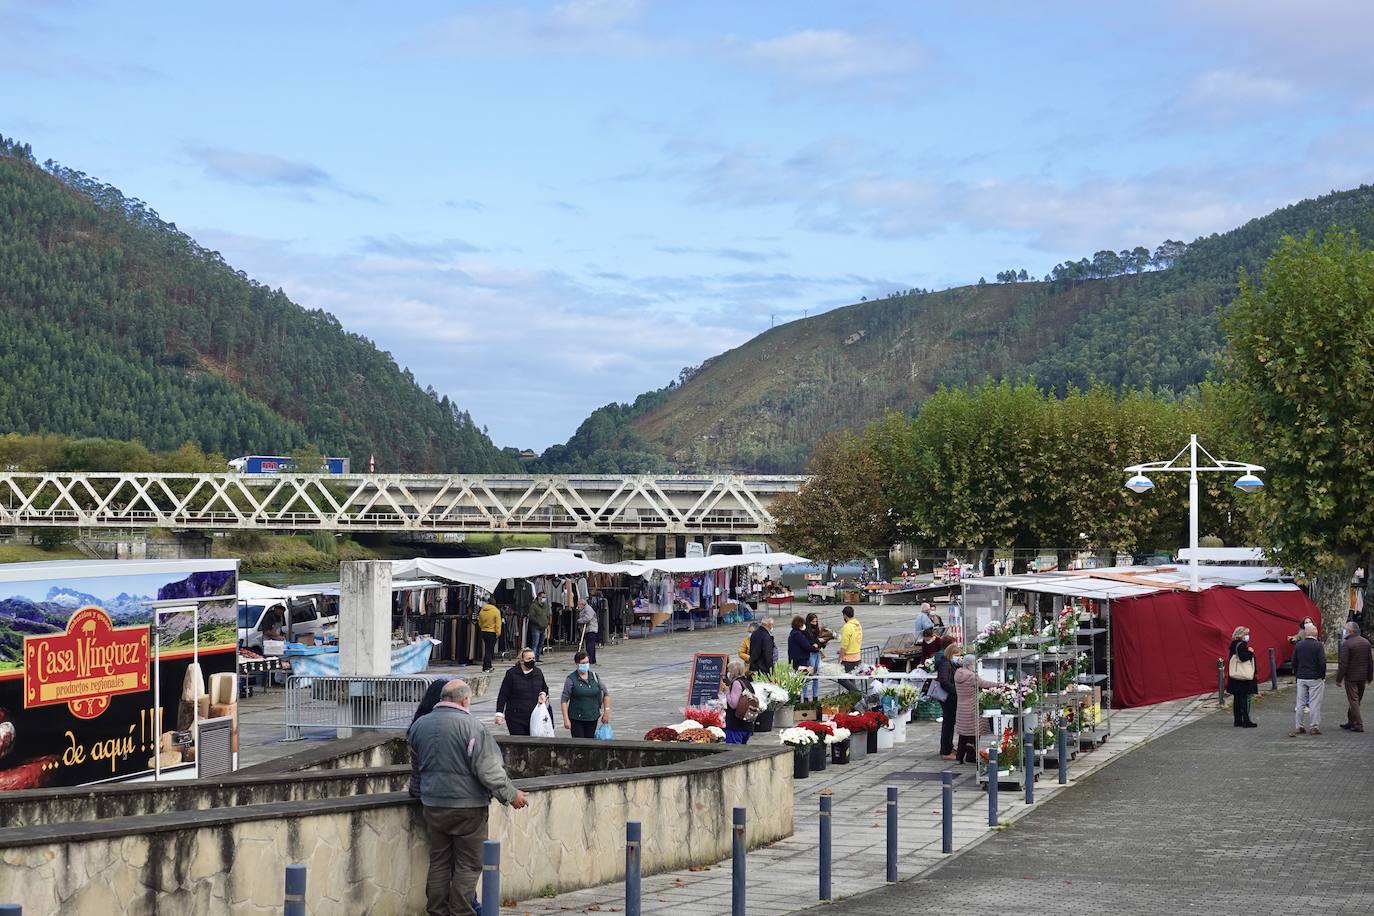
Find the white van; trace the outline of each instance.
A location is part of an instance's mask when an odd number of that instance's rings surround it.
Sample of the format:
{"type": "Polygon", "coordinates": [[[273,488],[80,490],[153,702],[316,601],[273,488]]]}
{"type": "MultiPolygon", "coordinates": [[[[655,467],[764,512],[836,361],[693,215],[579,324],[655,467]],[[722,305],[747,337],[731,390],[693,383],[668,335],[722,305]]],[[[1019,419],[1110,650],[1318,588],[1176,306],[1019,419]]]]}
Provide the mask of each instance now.
{"type": "Polygon", "coordinates": [[[238,606],[238,644],[263,654],[266,642],[302,641],[302,636],[309,634],[316,644],[320,644],[325,635],[337,633],[338,617],[321,616],[315,599],[304,597],[285,600],[270,600],[259,602],[241,601],[238,606]],[[267,633],[282,634],[268,638],[267,633]]]}
{"type": "Polygon", "coordinates": [[[581,550],[573,549],[545,547],[508,547],[501,550],[501,554],[530,552],[533,553],[552,553],[568,555],[583,560],[587,559],[585,552],[581,550]]]}

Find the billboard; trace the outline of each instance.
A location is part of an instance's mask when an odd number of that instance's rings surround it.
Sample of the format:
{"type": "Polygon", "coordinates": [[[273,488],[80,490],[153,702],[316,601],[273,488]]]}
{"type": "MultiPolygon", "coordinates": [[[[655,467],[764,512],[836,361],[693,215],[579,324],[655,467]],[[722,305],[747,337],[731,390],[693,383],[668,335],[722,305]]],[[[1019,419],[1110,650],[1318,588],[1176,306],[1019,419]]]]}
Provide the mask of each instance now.
{"type": "Polygon", "coordinates": [[[232,684],[220,676],[236,673],[236,625],[237,565],[235,561],[94,561],[0,566],[0,790],[74,785],[137,776],[157,768],[169,769],[195,763],[194,722],[208,715],[236,715],[232,684]]]}

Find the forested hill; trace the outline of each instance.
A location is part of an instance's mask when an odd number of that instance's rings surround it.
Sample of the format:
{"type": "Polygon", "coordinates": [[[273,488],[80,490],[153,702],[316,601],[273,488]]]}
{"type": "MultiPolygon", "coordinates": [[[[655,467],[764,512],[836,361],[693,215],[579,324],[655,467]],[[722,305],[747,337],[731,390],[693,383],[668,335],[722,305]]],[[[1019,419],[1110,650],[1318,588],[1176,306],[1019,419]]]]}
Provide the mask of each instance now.
{"type": "Polygon", "coordinates": [[[614,465],[618,445],[637,468],[652,464],[689,469],[724,467],[767,472],[802,470],[814,443],[827,433],[860,426],[889,410],[910,411],[941,385],[960,385],[989,378],[1033,376],[1038,384],[1059,389],[1093,382],[1183,391],[1205,379],[1223,346],[1216,318],[1237,293],[1240,268],[1257,277],[1280,238],[1338,226],[1374,240],[1374,187],[1364,186],[1291,205],[1223,234],[1118,253],[1103,250],[1090,259],[1061,264],[1041,281],[1017,280],[1022,271],[1001,271],[1002,281],[936,292],[912,292],[860,303],[777,327],[711,360],[679,384],[640,398],[635,405],[613,405],[594,414],[570,444],[545,454],[569,465],[574,457],[590,457],[599,465],[614,465]]]}
{"type": "Polygon", "coordinates": [[[28,147],[0,137],[0,432],[50,433],[140,441],[152,449],[169,450],[188,442],[224,455],[283,454],[312,445],[326,454],[352,457],[357,470],[374,454],[380,470],[517,471],[516,459],[496,448],[458,405],[420,389],[411,374],[362,336],[346,332],[331,314],[301,308],[281,293],[253,281],[162,219],[143,203],[69,168],[35,162],[28,147]]]}

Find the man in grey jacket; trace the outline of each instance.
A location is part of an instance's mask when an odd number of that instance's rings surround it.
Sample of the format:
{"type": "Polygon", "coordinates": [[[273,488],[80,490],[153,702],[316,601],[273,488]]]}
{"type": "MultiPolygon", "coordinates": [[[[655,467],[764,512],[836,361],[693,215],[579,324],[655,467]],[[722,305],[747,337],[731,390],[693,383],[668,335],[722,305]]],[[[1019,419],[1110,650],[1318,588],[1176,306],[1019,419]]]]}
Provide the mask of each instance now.
{"type": "Polygon", "coordinates": [[[487,837],[489,803],[493,797],[517,810],[529,804],[524,792],[516,789],[505,770],[502,756],[494,738],[470,711],[471,689],[463,680],[451,680],[445,686],[433,711],[413,721],[407,736],[413,772],[418,775],[419,794],[431,846],[430,863],[426,886],[428,916],[469,916],[475,912],[471,905],[482,866],[482,846],[487,837]]]}
{"type": "Polygon", "coordinates": [[[1291,662],[1296,681],[1297,689],[1295,705],[1295,726],[1289,736],[1294,737],[1305,732],[1311,735],[1320,735],[1321,708],[1324,695],[1324,681],[1326,674],[1326,660],[1324,648],[1318,639],[1316,626],[1309,623],[1304,626],[1301,637],[1295,645],[1291,662]],[[1310,719],[1305,726],[1303,716],[1305,708],[1310,714],[1310,719]]]}

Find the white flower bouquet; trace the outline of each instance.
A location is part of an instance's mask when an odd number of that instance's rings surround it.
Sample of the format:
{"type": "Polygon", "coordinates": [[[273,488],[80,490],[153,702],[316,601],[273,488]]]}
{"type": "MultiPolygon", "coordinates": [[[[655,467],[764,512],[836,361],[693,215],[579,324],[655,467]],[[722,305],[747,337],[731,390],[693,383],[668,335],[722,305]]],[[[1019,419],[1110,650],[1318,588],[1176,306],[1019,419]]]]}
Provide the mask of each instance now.
{"type": "Polygon", "coordinates": [[[785,705],[789,699],[789,693],[786,689],[767,681],[756,681],[753,686],[755,694],[759,701],[762,712],[780,705],[785,705]]]}
{"type": "Polygon", "coordinates": [[[838,727],[834,727],[832,733],[825,736],[824,742],[828,745],[839,743],[849,738],[852,733],[847,729],[838,727]]]}
{"type": "Polygon", "coordinates": [[[781,744],[797,748],[808,748],[819,740],[819,736],[813,731],[803,728],[795,727],[782,730],[779,734],[779,739],[781,744]]]}

